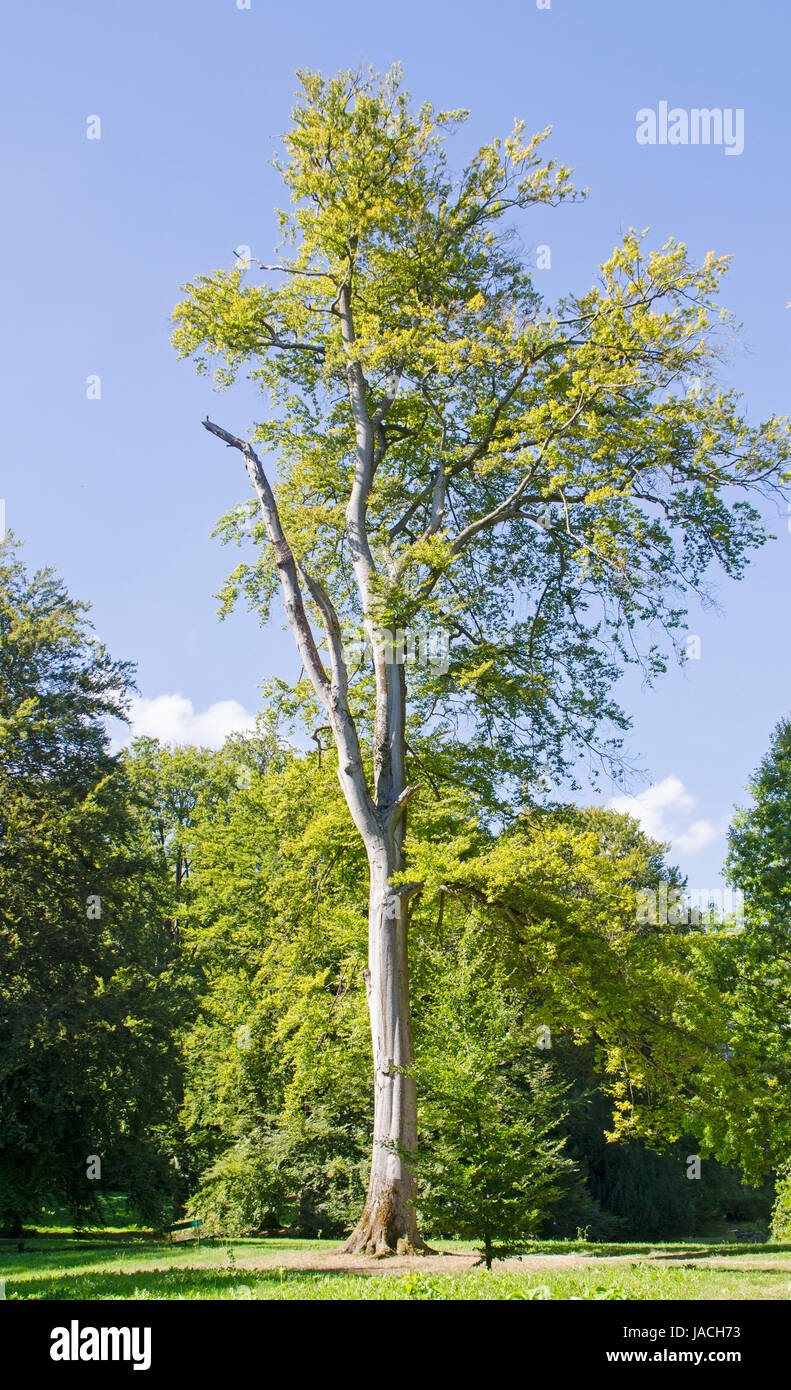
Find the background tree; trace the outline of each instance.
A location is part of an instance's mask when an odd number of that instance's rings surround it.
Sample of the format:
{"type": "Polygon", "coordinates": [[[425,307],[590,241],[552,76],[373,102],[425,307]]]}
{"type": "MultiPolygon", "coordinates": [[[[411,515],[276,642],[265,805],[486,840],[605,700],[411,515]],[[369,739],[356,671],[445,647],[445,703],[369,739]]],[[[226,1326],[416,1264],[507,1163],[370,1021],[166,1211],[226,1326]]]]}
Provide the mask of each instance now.
{"type": "Polygon", "coordinates": [[[132,688],[133,665],[112,660],[105,647],[94,637],[86,617],[88,606],[71,598],[51,567],[29,576],[18,554],[19,546],[10,533],[0,545],[0,770],[8,785],[32,795],[44,781],[57,778],[64,792],[77,796],[97,781],[97,773],[113,770],[103,718],[122,717],[132,688]]]}
{"type": "MultiPolygon", "coordinates": [[[[744,921],[723,938],[721,949],[711,966],[716,983],[728,1002],[728,1026],[723,1042],[730,1060],[723,1088],[723,1102],[710,1113],[708,1129],[710,1141],[724,1157],[740,1162],[756,1181],[775,1167],[787,1174],[791,1153],[791,1047],[791,799],[791,723],[785,718],[776,728],[769,751],[749,785],[754,802],[736,813],[730,831],[726,871],[730,882],[744,892],[744,921]],[[750,1089],[738,1083],[746,1071],[758,1080],[750,1089]]],[[[787,1203],[787,1175],[780,1185],[778,1211],[787,1203]]]]}
{"type": "MultiPolygon", "coordinates": [[[[566,1185],[562,1199],[553,1209],[542,1233],[557,1238],[573,1238],[582,1229],[591,1240],[668,1240],[727,1235],[730,1223],[749,1224],[755,1229],[768,1228],[773,1197],[772,1181],[755,1186],[743,1183],[738,1166],[721,1164],[709,1154],[703,1162],[700,1182],[688,1179],[688,1156],[702,1151],[697,1135],[686,1133],[658,1144],[656,1136],[641,1137],[639,1132],[612,1142],[615,1119],[611,1087],[596,1067],[596,1049],[591,1045],[570,1047],[566,1035],[553,1033],[552,1060],[569,1087],[565,1098],[569,1113],[560,1130],[568,1138],[564,1152],[578,1165],[579,1179],[566,1185]]],[[[694,1090],[695,1074],[686,1077],[686,1091],[694,1090]]]]}
{"type": "MultiPolygon", "coordinates": [[[[336,742],[339,780],[369,864],[369,1000],[374,1072],[374,1141],[368,1198],[349,1250],[417,1249],[411,1167],[398,1157],[417,1142],[407,953],[407,910],[417,882],[404,874],[405,811],[422,780],[460,774],[493,802],[508,802],[534,785],[539,761],[554,780],[572,774],[580,753],[617,754],[617,732],[627,723],[610,693],[622,663],[642,659],[649,677],[664,669],[665,657],[648,634],[659,628],[673,641],[684,620],[684,594],[699,590],[710,562],[736,577],[765,533],[749,495],[778,489],[789,459],[789,428],[781,419],[750,427],[733,392],[718,388],[715,371],[724,314],[716,298],[727,260],[709,255],[697,266],[676,241],[648,254],[631,231],[600,268],[597,285],[550,308],[537,293],[509,218],[574,197],[568,170],[541,158],[544,133],[526,141],[522,126],[477,151],[455,179],[448,173],[444,142],[465,113],[411,110],[396,68],[386,76],[303,74],[281,169],[294,206],[282,215],[285,255],[275,266],[256,262],[257,285],[240,266],[197,278],[176,310],[176,347],[227,385],[244,368],[267,394],[272,412],[253,435],[275,458],[279,476],[269,479],[253,444],[206,419],[206,428],[242,454],[260,511],[258,560],[234,574],[226,599],[242,589],[264,615],[279,589],[302,661],[307,699],[336,742]],[[446,628],[454,635],[449,669],[398,660],[398,633],[446,628]],[[347,661],[345,637],[363,624],[372,660],[347,661]]],[[[237,510],[223,524],[228,537],[243,529],[237,510]]]]}
{"type": "Polygon", "coordinates": [[[170,1078],[171,1140],[179,1178],[177,1198],[180,1208],[186,1200],[195,1179],[191,1151],[177,1119],[184,1101],[185,1044],[206,992],[206,978],[188,929],[194,888],[193,857],[199,826],[213,818],[220,825],[228,819],[228,802],[238,785],[252,776],[252,769],[266,764],[270,750],[264,739],[231,737],[220,752],[198,747],[167,747],[152,738],[136,738],[121,755],[136,820],[140,842],[166,888],[166,952],[174,974],[173,1015],[171,1021],[173,1046],[178,1062],[170,1078]]]}
{"type": "MultiPolygon", "coordinates": [[[[190,833],[199,813],[203,814],[205,806],[212,805],[234,784],[233,769],[206,748],[165,747],[152,737],[134,739],[124,756],[129,779],[136,791],[150,829],[150,834],[177,895],[185,895],[190,872],[190,833]]],[[[174,921],[174,932],[179,929],[174,921]]]]}
{"type": "Polygon", "coordinates": [[[599,809],[559,806],[529,809],[495,836],[479,837],[472,853],[468,841],[439,848],[410,833],[409,848],[412,865],[424,884],[421,907],[446,896],[477,912],[497,937],[501,955],[546,1028],[577,1046],[593,1048],[597,1073],[607,1084],[615,1106],[614,1130],[625,1137],[672,1138],[682,1131],[696,1131],[705,1094],[713,1105],[728,1066],[720,1051],[727,1020],[717,986],[704,969],[711,942],[701,923],[641,920],[640,890],[682,884],[677,872],[665,865],[664,846],[644,835],[632,818],[599,809]],[[704,1091],[699,1075],[705,1062],[708,1083],[704,1091]]]}
{"type": "Polygon", "coordinates": [[[110,756],[105,717],[123,715],[132,682],[129,665],[113,662],[93,636],[82,605],[72,600],[49,569],[29,577],[8,540],[0,549],[0,1219],[14,1231],[45,1207],[64,1206],[80,1219],[98,1209],[100,1194],[123,1192],[140,1212],[153,1219],[172,1196],[170,1136],[175,1122],[176,1030],[181,992],[167,919],[170,902],[168,886],[139,826],[133,793],[118,761],[110,756]]]}
{"type": "Polygon", "coordinates": [[[289,1226],[308,1234],[348,1232],[351,1212],[364,1198],[371,1111],[367,1069],[365,990],[365,920],[360,908],[365,885],[364,855],[338,794],[335,770],[314,758],[279,752],[198,824],[191,851],[194,867],[188,943],[202,978],[200,1008],[186,1039],[186,1090],[183,1116],[187,1165],[200,1179],[190,1209],[221,1232],[289,1226]]]}

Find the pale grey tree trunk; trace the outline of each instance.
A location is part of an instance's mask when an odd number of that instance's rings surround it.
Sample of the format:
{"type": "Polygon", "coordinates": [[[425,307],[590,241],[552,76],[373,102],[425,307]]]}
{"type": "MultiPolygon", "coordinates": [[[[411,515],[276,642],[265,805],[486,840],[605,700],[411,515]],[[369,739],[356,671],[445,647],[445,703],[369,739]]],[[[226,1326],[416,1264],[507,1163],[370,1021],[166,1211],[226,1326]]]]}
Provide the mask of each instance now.
{"type": "MultiPolygon", "coordinates": [[[[384,399],[371,415],[367,400],[367,384],[355,352],[348,285],[339,292],[338,304],[344,343],[349,350],[348,386],[355,427],[356,468],[346,511],[346,536],[367,629],[373,646],[376,687],[373,791],[368,784],[354,718],[349,709],[348,676],[338,615],[325,589],[296,558],[282,528],[276,501],[261,462],[250,444],[206,419],[205,428],[243,455],[273,549],[287,616],[306,672],[325,711],[338,752],[338,774],[343,794],[366,849],[370,871],[369,910],[369,957],[366,979],[372,1038],[375,1114],[370,1184],[364,1212],[345,1248],[380,1255],[426,1249],[417,1232],[414,1206],[415,1180],[405,1157],[416,1149],[416,1100],[414,1080],[403,1072],[414,1063],[408,967],[408,899],[421,885],[392,883],[404,867],[403,849],[406,805],[418,787],[406,785],[406,686],[403,666],[376,636],[375,566],[366,529],[367,503],[378,458],[375,439],[398,392],[399,373],[390,377],[384,399]],[[330,672],[326,671],[305,606],[303,587],[320,613],[330,659],[330,672]]],[[[438,526],[443,504],[442,470],[439,466],[430,534],[438,526]]]]}
{"type": "Polygon", "coordinates": [[[366,979],[373,1053],[374,1103],[374,1135],[369,1187],[363,1215],[344,1248],[349,1253],[360,1252],[380,1256],[392,1253],[411,1253],[427,1248],[418,1236],[414,1204],[416,1182],[405,1155],[415,1152],[417,1144],[417,1106],[414,1080],[404,1072],[413,1062],[413,1042],[409,993],[407,888],[392,887],[391,876],[403,866],[399,848],[383,841],[369,852],[370,874],[369,924],[369,962],[366,979]]]}
{"type": "Polygon", "coordinates": [[[393,878],[404,869],[405,800],[413,789],[406,787],[405,750],[406,691],[403,666],[388,659],[387,651],[373,643],[377,681],[377,713],[374,738],[375,804],[384,833],[366,843],[369,866],[368,966],[366,984],[373,1053],[374,1127],[370,1180],[364,1211],[344,1250],[381,1256],[393,1253],[410,1253],[427,1248],[418,1236],[414,1204],[416,1181],[407,1159],[417,1148],[417,1107],[415,1081],[406,1073],[414,1059],[409,987],[408,938],[408,902],[417,884],[393,884],[393,878]]]}

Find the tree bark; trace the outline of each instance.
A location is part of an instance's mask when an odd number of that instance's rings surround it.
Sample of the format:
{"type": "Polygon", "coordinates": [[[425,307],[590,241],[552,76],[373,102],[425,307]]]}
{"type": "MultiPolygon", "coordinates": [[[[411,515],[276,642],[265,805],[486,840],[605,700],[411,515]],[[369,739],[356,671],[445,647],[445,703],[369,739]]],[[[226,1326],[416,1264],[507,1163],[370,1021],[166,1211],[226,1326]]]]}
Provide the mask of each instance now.
{"type": "Polygon", "coordinates": [[[418,1235],[414,1202],[417,1183],[404,1155],[417,1151],[417,1111],[415,1082],[402,1069],[412,1066],[413,1046],[408,977],[407,902],[414,885],[391,886],[391,875],[403,867],[400,846],[392,836],[369,849],[370,879],[369,916],[369,966],[366,977],[374,1063],[374,1136],[369,1187],[362,1217],[343,1248],[346,1253],[363,1253],[380,1257],[396,1253],[419,1253],[428,1248],[418,1235]]]}
{"type": "Polygon", "coordinates": [[[377,693],[374,738],[374,803],[383,834],[366,841],[369,866],[369,958],[366,982],[372,1042],[374,1078],[374,1132],[369,1187],[362,1217],[343,1248],[348,1253],[365,1253],[380,1257],[396,1253],[419,1253],[429,1249],[418,1235],[415,1210],[416,1180],[407,1157],[417,1151],[417,1106],[415,1081],[403,1071],[411,1067],[414,1057],[409,988],[408,943],[408,899],[420,885],[392,883],[393,876],[403,870],[406,804],[417,788],[406,786],[406,685],[403,665],[392,659],[393,653],[373,642],[377,693]]]}

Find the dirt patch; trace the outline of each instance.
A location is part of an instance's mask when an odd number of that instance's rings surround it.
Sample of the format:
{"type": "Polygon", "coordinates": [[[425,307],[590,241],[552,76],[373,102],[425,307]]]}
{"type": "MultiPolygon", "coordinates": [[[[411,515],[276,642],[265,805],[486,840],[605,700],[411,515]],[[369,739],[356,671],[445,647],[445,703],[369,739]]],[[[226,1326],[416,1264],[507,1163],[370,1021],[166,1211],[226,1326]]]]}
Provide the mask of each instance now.
{"type": "Polygon", "coordinates": [[[235,1268],[256,1271],[283,1269],[296,1271],[339,1272],[373,1274],[403,1274],[409,1272],[429,1272],[458,1273],[473,1268],[478,1260],[475,1255],[396,1256],[377,1258],[371,1256],[346,1254],[339,1251],[318,1252],[306,1251],[286,1251],[270,1256],[236,1257],[235,1268]]]}
{"type": "MultiPolygon", "coordinates": [[[[403,1274],[408,1272],[458,1274],[480,1266],[476,1254],[438,1254],[418,1256],[393,1256],[381,1258],[332,1252],[292,1251],[275,1255],[236,1258],[236,1268],[261,1271],[282,1268],[296,1271],[339,1272],[370,1274],[403,1274]]],[[[597,1257],[574,1253],[564,1255],[533,1255],[494,1261],[498,1269],[516,1272],[530,1273],[590,1265],[629,1264],[637,1262],[641,1257],[634,1256],[597,1257]]]]}
{"type": "MultiPolygon", "coordinates": [[[[287,1251],[269,1256],[242,1257],[236,1260],[236,1268],[257,1271],[281,1269],[311,1272],[338,1272],[373,1275],[402,1275],[408,1273],[437,1273],[457,1275],[480,1266],[476,1254],[449,1253],[420,1256],[395,1256],[380,1258],[336,1252],[287,1251]]],[[[495,1261],[497,1269],[532,1274],[574,1268],[635,1265],[643,1263],[670,1268],[681,1265],[703,1269],[776,1273],[791,1272],[791,1261],[763,1261],[759,1259],[723,1258],[690,1255],[669,1257],[659,1252],[654,1254],[599,1256],[576,1252],[568,1254],[531,1255],[495,1261]]]]}

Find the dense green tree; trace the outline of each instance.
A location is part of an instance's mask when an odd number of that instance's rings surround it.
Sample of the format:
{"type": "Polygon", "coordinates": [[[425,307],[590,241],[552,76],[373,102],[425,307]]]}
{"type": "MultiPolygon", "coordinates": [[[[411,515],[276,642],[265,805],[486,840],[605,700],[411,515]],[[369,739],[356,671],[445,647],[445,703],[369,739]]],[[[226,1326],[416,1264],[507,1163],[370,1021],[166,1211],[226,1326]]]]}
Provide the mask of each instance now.
{"type": "Polygon", "coordinates": [[[104,718],[122,715],[132,688],[132,665],[112,660],[104,646],[96,640],[86,619],[87,605],[71,598],[51,567],[29,575],[20,558],[18,545],[10,534],[0,545],[0,772],[6,785],[32,792],[44,781],[56,777],[63,790],[76,796],[96,782],[98,772],[111,770],[104,718]]]}
{"type": "Polygon", "coordinates": [[[551,1034],[594,1050],[596,1071],[609,1088],[614,1107],[613,1133],[663,1141],[698,1129],[702,1109],[716,1105],[728,1064],[720,1049],[728,1018],[717,983],[702,969],[714,941],[699,923],[641,921],[639,891],[681,881],[664,863],[664,846],[647,838],[631,818],[595,808],[536,807],[515,818],[510,826],[484,838],[478,831],[437,844],[419,832],[416,814],[409,844],[412,866],[424,885],[417,912],[440,915],[444,899],[481,915],[498,939],[500,951],[551,1034]]]}
{"type": "Polygon", "coordinates": [[[14,1229],[52,1204],[63,1204],[79,1217],[96,1210],[100,1194],[123,1191],[145,1215],[155,1216],[170,1191],[168,1134],[175,1121],[173,1085],[178,1063],[174,1035],[180,989],[167,916],[170,906],[168,885],[140,829],[134,795],[119,761],[110,756],[105,717],[122,716],[131,686],[130,667],[110,660],[94,638],[82,605],[72,601],[51,570],[28,576],[12,544],[0,546],[0,1057],[0,1221],[14,1229]]]}
{"type": "Polygon", "coordinates": [[[562,1035],[554,1039],[552,1056],[560,1076],[568,1082],[568,1115],[561,1128],[567,1138],[566,1153],[578,1165],[581,1181],[567,1187],[562,1200],[553,1211],[545,1233],[567,1238],[584,1229],[592,1240],[667,1240],[726,1233],[728,1222],[746,1222],[762,1228],[768,1225],[772,1199],[771,1182],[758,1188],[742,1183],[738,1168],[723,1166],[710,1156],[703,1159],[697,1181],[687,1161],[700,1151],[697,1139],[689,1135],[658,1146],[636,1136],[613,1143],[613,1100],[607,1092],[606,1081],[596,1070],[593,1045],[570,1047],[562,1035]]]}
{"type": "Polygon", "coordinates": [[[565,1086],[554,1077],[545,1052],[537,1049],[537,1019],[525,1010],[524,994],[509,979],[494,944],[478,922],[465,928],[452,955],[437,951],[422,961],[417,988],[424,997],[418,1016],[416,1078],[421,1098],[418,1157],[405,1156],[421,1178],[418,1203],[426,1230],[437,1236],[455,1236],[478,1241],[483,1262],[491,1269],[493,1259],[522,1251],[562,1192],[562,1176],[572,1163],[562,1155],[565,1138],[558,1132],[565,1086]]]}
{"type": "MultiPolygon", "coordinates": [[[[417,1249],[411,1167],[392,1161],[392,1145],[408,1153],[417,1141],[407,950],[408,903],[421,880],[405,867],[406,808],[421,785],[452,776],[501,805],[535,788],[539,762],[556,782],[583,752],[617,755],[617,734],[626,722],[611,694],[623,662],[641,659],[650,678],[665,667],[655,630],[674,642],[684,623],[685,594],[700,589],[712,562],[737,577],[765,533],[751,498],[780,487],[790,458],[787,422],[747,423],[735,394],[717,385],[723,315],[717,295],[727,260],[710,254],[697,266],[677,241],[649,252],[630,231],[600,268],[596,286],[549,307],[537,292],[512,224],[536,206],[556,205],[574,196],[568,170],[542,158],[543,133],[527,141],[522,126],[476,151],[456,178],[447,170],[446,141],[465,113],[412,110],[395,70],[387,75],[303,73],[281,170],[293,207],[282,215],[285,254],[274,266],[257,261],[197,278],[176,310],[176,347],[224,386],[245,370],[268,396],[269,412],[251,442],[208,420],[205,427],[242,454],[259,511],[257,560],[236,570],[226,598],[242,590],[264,617],[279,591],[303,664],[297,702],[332,733],[341,788],[366,853],[369,875],[368,999],[374,1062],[374,1144],[367,1202],[349,1250],[417,1249]],[[447,662],[430,653],[444,632],[453,635],[447,662]],[[269,478],[253,443],[273,456],[269,478]],[[405,632],[418,659],[401,660],[405,632]]],[[[224,519],[226,536],[243,535],[244,507],[224,519]]]]}
{"type": "Polygon", "coordinates": [[[775,729],[770,749],[749,785],[753,800],[751,806],[736,813],[730,829],[727,868],[729,879],[744,892],[747,904],[754,917],[758,915],[783,938],[788,936],[791,919],[791,720],[783,719],[775,729]]]}
{"type": "Polygon", "coordinates": [[[753,1176],[760,1177],[772,1167],[786,1167],[791,1157],[791,883],[791,722],[783,719],[775,731],[770,749],[750,784],[752,804],[735,815],[730,832],[726,870],[731,883],[744,892],[744,921],[723,940],[721,951],[713,961],[717,984],[729,1001],[728,1029],[723,1039],[729,1058],[730,1085],[723,1088],[723,1104],[711,1115],[710,1138],[724,1156],[741,1161],[753,1176]],[[749,1090],[736,1085],[741,1074],[748,1071],[758,1080],[749,1090]]]}
{"type": "Polygon", "coordinates": [[[189,1167],[202,1175],[191,1208],[222,1231],[288,1224],[306,1232],[347,1230],[351,1212],[365,1194],[365,1137],[371,1121],[363,980],[365,924],[359,905],[364,879],[363,857],[336,791],[332,769],[294,754],[275,754],[230,792],[221,815],[213,813],[200,821],[193,842],[193,887],[187,941],[203,980],[198,1016],[186,1039],[185,1147],[189,1167]]]}

